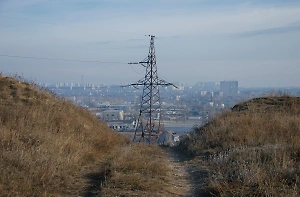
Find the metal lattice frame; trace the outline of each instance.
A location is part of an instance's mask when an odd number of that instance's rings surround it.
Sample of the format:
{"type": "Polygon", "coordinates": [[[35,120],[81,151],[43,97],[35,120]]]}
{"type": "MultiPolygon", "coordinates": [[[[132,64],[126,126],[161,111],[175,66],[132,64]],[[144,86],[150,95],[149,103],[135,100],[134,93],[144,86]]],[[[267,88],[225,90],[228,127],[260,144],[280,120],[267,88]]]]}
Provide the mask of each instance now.
{"type": "Polygon", "coordinates": [[[143,92],[142,96],[141,101],[140,111],[138,119],[136,123],[136,127],[134,136],[133,141],[139,141],[137,142],[146,141],[150,142],[148,144],[155,143],[161,133],[161,107],[159,90],[159,86],[167,86],[171,85],[175,87],[172,83],[167,82],[163,80],[158,77],[155,52],[154,41],[155,36],[149,34],[150,38],[150,45],[149,50],[148,57],[142,61],[137,63],[128,63],[131,64],[147,64],[145,77],[136,83],[130,84],[132,86],[143,86],[143,92]]]}

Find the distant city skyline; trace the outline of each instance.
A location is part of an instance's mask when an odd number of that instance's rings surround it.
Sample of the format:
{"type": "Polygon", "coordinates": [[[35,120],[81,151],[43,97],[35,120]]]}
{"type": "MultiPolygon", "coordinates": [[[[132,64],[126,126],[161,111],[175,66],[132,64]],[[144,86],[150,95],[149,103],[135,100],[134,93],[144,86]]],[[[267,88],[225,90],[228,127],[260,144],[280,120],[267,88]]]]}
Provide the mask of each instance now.
{"type": "Polygon", "coordinates": [[[85,83],[102,84],[128,84],[143,78],[145,71],[141,65],[128,65],[127,62],[135,62],[143,60],[148,55],[149,38],[144,35],[152,34],[156,36],[155,42],[158,72],[160,77],[171,82],[182,82],[193,85],[199,82],[239,80],[239,87],[293,87],[300,86],[300,2],[295,0],[230,0],[226,1],[208,0],[154,0],[150,2],[134,0],[68,0],[64,1],[52,0],[2,0],[0,4],[0,71],[4,74],[17,74],[27,79],[34,79],[37,83],[80,82],[83,75],[85,83]]]}

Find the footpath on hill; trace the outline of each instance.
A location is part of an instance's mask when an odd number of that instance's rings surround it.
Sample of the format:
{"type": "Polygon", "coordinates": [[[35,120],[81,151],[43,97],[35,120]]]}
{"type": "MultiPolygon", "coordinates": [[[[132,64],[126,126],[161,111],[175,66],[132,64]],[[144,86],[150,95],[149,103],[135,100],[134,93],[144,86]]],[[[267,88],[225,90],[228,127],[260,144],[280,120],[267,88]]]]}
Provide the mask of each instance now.
{"type": "MultiPolygon", "coordinates": [[[[200,196],[203,197],[208,196],[212,196],[209,192],[204,190],[206,188],[208,180],[208,171],[200,157],[189,157],[182,151],[176,147],[162,147],[162,150],[166,153],[168,165],[171,170],[171,181],[168,177],[167,180],[168,184],[166,185],[167,189],[170,193],[168,194],[162,194],[156,193],[155,195],[147,193],[144,194],[144,196],[157,196],[188,197],[196,197],[200,196]]],[[[89,184],[86,188],[84,193],[80,196],[85,197],[92,197],[101,196],[101,183],[104,176],[100,173],[88,173],[89,184]]],[[[136,195],[126,192],[121,196],[136,196],[136,195]]],[[[102,196],[107,196],[106,193],[102,196]]],[[[112,196],[114,195],[107,195],[112,196]]]]}
{"type": "Polygon", "coordinates": [[[211,196],[206,192],[204,190],[205,186],[207,186],[208,176],[208,171],[202,161],[201,163],[201,158],[193,157],[193,158],[186,155],[186,154],[176,147],[163,147],[164,151],[168,154],[171,167],[173,170],[173,174],[175,178],[172,186],[179,188],[181,192],[178,196],[190,197],[203,196],[211,196]]]}

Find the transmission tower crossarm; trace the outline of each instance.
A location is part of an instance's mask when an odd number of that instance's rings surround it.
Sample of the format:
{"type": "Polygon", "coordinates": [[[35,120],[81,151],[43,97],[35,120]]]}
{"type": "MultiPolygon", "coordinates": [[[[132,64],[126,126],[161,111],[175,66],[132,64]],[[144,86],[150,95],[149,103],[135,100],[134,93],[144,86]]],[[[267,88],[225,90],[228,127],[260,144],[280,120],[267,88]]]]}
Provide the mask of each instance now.
{"type": "Polygon", "coordinates": [[[143,79],[140,80],[135,83],[130,84],[126,85],[122,85],[121,87],[128,87],[132,86],[138,89],[137,86],[141,86],[145,85],[145,83],[143,79]]]}
{"type": "Polygon", "coordinates": [[[158,79],[158,81],[157,85],[166,86],[172,86],[178,89],[178,87],[172,83],[166,81],[162,79],[158,79]]]}
{"type": "Polygon", "coordinates": [[[150,63],[147,61],[148,62],[142,61],[138,62],[131,62],[127,64],[137,64],[150,63]]]}
{"type": "Polygon", "coordinates": [[[177,85],[171,84],[174,88],[179,89],[179,87],[175,86],[177,85]]]}
{"type": "Polygon", "coordinates": [[[134,64],[140,64],[144,67],[147,67],[142,63],[149,63],[147,62],[129,62],[131,63],[127,63],[131,65],[134,64]]]}

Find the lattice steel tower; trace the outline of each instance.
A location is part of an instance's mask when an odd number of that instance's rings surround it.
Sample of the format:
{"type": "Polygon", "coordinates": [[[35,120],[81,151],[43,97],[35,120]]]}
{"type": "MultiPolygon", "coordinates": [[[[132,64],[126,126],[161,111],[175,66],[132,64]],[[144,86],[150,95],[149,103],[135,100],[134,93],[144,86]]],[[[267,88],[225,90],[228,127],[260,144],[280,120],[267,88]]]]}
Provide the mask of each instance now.
{"type": "Polygon", "coordinates": [[[139,115],[138,119],[136,123],[136,127],[134,136],[133,141],[140,141],[138,142],[144,141],[149,143],[149,144],[157,142],[159,136],[162,132],[161,117],[161,107],[159,90],[159,86],[167,86],[171,85],[175,87],[176,86],[158,77],[155,52],[154,41],[155,36],[149,34],[150,38],[150,44],[148,56],[143,61],[134,63],[128,63],[131,64],[141,64],[146,68],[146,72],[145,77],[137,82],[129,85],[134,86],[143,86],[143,93],[141,98],[141,102],[139,115]],[[146,66],[143,64],[147,64],[146,66]]]}

